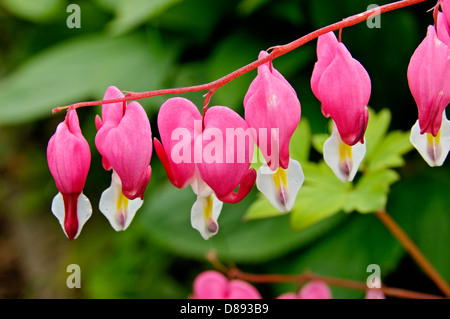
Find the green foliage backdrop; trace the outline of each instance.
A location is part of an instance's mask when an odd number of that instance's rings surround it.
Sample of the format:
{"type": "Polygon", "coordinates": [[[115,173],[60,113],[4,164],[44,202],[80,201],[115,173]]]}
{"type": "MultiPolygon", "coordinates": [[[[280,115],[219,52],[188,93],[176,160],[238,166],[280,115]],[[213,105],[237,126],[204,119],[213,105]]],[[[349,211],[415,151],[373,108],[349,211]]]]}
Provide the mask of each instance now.
{"type": "MultiPolygon", "coordinates": [[[[409,58],[426,33],[426,26],[431,23],[430,2],[381,15],[381,28],[370,28],[364,23],[343,30],[342,38],[352,55],[364,65],[372,79],[371,114],[367,136],[367,156],[354,185],[341,183],[321,161],[321,146],[329,130],[329,122],[320,113],[320,104],[311,92],[309,81],[316,58],[314,41],[274,61],[274,65],[296,89],[302,106],[302,120],[291,145],[292,156],[301,161],[307,178],[292,213],[278,214],[254,189],[244,201],[236,205],[225,204],[219,220],[219,234],[205,242],[190,225],[190,209],[195,199],[191,189],[179,190],[170,184],[155,153],[151,161],[153,175],[145,194],[145,202],[127,231],[116,233],[97,209],[98,198],[110,182],[110,173],[102,170],[100,157],[94,146],[95,133],[94,116],[100,112],[100,107],[87,107],[79,110],[81,128],[91,147],[92,163],[84,192],[91,200],[94,210],[80,237],[73,242],[68,241],[50,210],[51,200],[57,191],[46,163],[46,146],[57,125],[64,117],[64,112],[52,115],[52,108],[77,102],[101,99],[107,87],[113,85],[127,91],[144,91],[200,84],[215,80],[256,59],[260,50],[289,42],[309,32],[365,10],[372,0],[314,1],[286,0],[235,0],[229,1],[187,0],[129,1],[115,0],[75,1],[81,7],[81,29],[66,27],[68,0],[0,0],[0,240],[0,298],[187,298],[191,292],[193,279],[199,272],[213,268],[204,256],[214,249],[223,262],[234,262],[248,272],[299,274],[307,270],[321,274],[365,282],[368,264],[380,264],[383,283],[387,285],[432,293],[440,293],[374,215],[366,214],[385,207],[447,280],[450,280],[450,214],[447,203],[450,180],[448,163],[439,168],[429,168],[409,143],[409,131],[417,118],[417,109],[408,88],[406,74],[409,58]],[[73,263],[80,265],[82,273],[82,289],[68,289],[66,266],[73,263]]],[[[212,97],[211,105],[226,105],[243,114],[243,97],[257,71],[253,71],[224,86],[212,97]]],[[[158,108],[169,96],[140,100],[150,118],[153,135],[158,137],[156,118],[158,108]]],[[[296,287],[284,284],[257,285],[265,298],[273,298],[296,287]]],[[[362,298],[362,292],[332,287],[335,298],[362,298]]],[[[183,94],[201,107],[203,92],[183,94]]]]}

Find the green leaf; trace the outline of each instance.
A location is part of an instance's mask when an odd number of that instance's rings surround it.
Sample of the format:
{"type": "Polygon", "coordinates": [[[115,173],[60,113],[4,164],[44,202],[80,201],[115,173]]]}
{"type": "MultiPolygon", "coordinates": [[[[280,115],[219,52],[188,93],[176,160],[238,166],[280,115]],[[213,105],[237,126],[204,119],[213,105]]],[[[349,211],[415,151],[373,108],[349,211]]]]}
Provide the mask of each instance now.
{"type": "Polygon", "coordinates": [[[348,200],[343,211],[350,212],[354,210],[361,213],[371,213],[385,209],[388,197],[388,193],[390,188],[390,185],[399,180],[399,176],[394,170],[381,170],[377,171],[372,171],[364,174],[357,183],[353,191],[349,195],[348,200]]]}
{"type": "Polygon", "coordinates": [[[334,192],[327,190],[311,187],[306,185],[302,187],[298,195],[291,214],[291,225],[294,230],[302,230],[320,221],[340,212],[346,203],[347,195],[343,189],[339,189],[334,192]]]}
{"type": "Polygon", "coordinates": [[[150,239],[172,251],[183,256],[204,259],[208,252],[215,250],[221,260],[231,260],[235,262],[259,262],[283,255],[307,244],[328,232],[341,222],[342,218],[330,218],[322,223],[318,223],[302,232],[293,232],[290,227],[288,216],[282,216],[275,218],[246,222],[242,222],[243,215],[254,198],[252,193],[240,203],[234,204],[224,204],[219,220],[219,233],[208,240],[204,240],[197,230],[193,229],[190,222],[190,211],[196,197],[190,188],[178,189],[170,185],[157,187],[146,199],[139,215],[135,219],[145,227],[150,239]]]}
{"type": "Polygon", "coordinates": [[[291,215],[291,225],[294,230],[301,230],[306,228],[341,211],[346,203],[351,184],[349,183],[343,183],[338,179],[324,162],[318,164],[308,163],[303,163],[303,168],[305,176],[305,181],[297,196],[291,215]]]}
{"type": "Polygon", "coordinates": [[[133,29],[155,17],[159,15],[172,6],[180,2],[182,0],[154,0],[150,1],[146,0],[129,0],[118,2],[116,8],[115,6],[116,15],[115,19],[108,25],[108,28],[111,33],[116,35],[125,33],[133,29]]]}
{"type": "Polygon", "coordinates": [[[375,153],[386,134],[388,130],[391,120],[391,113],[389,109],[383,109],[377,113],[373,109],[369,107],[369,119],[365,135],[366,152],[365,161],[367,161],[371,159],[375,150],[375,153]]]}
{"type": "Polygon", "coordinates": [[[317,152],[321,154],[323,154],[323,146],[325,142],[330,136],[329,134],[324,133],[320,133],[318,134],[314,134],[312,137],[312,145],[317,152]]]}
{"type": "Polygon", "coordinates": [[[376,149],[372,152],[371,156],[367,160],[366,164],[368,170],[376,170],[384,168],[399,167],[404,165],[403,155],[412,150],[413,146],[410,141],[410,136],[409,132],[393,131],[388,134],[385,139],[380,142],[376,149]]]}
{"type": "Polygon", "coordinates": [[[249,207],[246,211],[243,220],[246,221],[271,217],[280,216],[288,212],[281,212],[276,209],[267,199],[264,195],[258,194],[257,198],[249,207]]]}
{"type": "Polygon", "coordinates": [[[32,22],[45,22],[53,19],[62,13],[66,13],[66,5],[68,5],[67,1],[55,0],[36,0],[32,1],[26,0],[1,0],[1,5],[5,7],[9,11],[13,14],[23,19],[28,20],[32,22]]]}
{"type": "Polygon", "coordinates": [[[161,44],[154,38],[149,37],[145,40],[137,36],[109,37],[100,34],[91,36],[84,36],[64,42],[33,57],[0,83],[0,124],[16,124],[51,115],[51,110],[55,107],[83,101],[87,99],[101,99],[108,86],[114,85],[123,90],[138,91],[144,91],[161,88],[169,67],[173,59],[172,55],[164,51],[161,44]]]}
{"type": "Polygon", "coordinates": [[[311,132],[309,123],[306,118],[303,118],[294,132],[291,139],[289,146],[290,157],[300,162],[307,161],[309,158],[309,154],[311,146],[311,132]]]}
{"type": "Polygon", "coordinates": [[[324,161],[320,161],[319,163],[306,162],[302,163],[303,170],[305,175],[305,185],[309,185],[327,190],[348,189],[351,185],[351,183],[344,183],[338,179],[324,161]]]}

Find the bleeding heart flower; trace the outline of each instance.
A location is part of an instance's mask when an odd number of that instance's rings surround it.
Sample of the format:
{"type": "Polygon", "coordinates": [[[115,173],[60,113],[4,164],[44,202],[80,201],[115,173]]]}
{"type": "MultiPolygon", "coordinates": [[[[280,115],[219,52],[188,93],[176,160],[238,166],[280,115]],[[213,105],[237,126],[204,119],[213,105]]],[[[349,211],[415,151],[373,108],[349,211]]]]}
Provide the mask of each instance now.
{"type": "MultiPolygon", "coordinates": [[[[120,102],[114,103],[102,104],[102,119],[97,115],[96,124],[98,130],[95,141],[98,150],[103,157],[103,167],[107,170],[113,170],[111,187],[104,191],[100,200],[100,210],[108,219],[115,231],[124,230],[128,227],[136,212],[142,206],[144,193],[151,176],[150,162],[152,153],[152,138],[150,124],[145,111],[139,103],[133,101],[129,104],[120,102]]],[[[110,86],[105,93],[104,100],[118,98],[122,98],[123,94],[116,87],[110,86]]]]}
{"type": "Polygon", "coordinates": [[[59,192],[53,200],[51,209],[53,213],[58,219],[67,237],[72,240],[78,237],[84,224],[90,217],[92,213],[91,205],[87,197],[82,193],[88,173],[91,158],[89,146],[82,134],[80,128],[77,114],[74,109],[69,109],[67,114],[65,120],[58,125],[55,134],[50,138],[47,149],[47,157],[49,168],[54,179],[59,192]]]}
{"type": "Polygon", "coordinates": [[[171,98],[161,106],[158,116],[158,126],[162,144],[155,138],[154,143],[156,152],[162,163],[172,184],[179,188],[183,188],[190,184],[198,199],[194,204],[191,211],[191,224],[206,240],[218,232],[217,220],[221,211],[223,202],[236,203],[240,201],[249,193],[255,182],[256,172],[249,168],[253,152],[253,140],[246,123],[237,113],[226,107],[216,106],[209,108],[203,119],[195,105],[185,98],[171,98]],[[238,193],[233,191],[239,186],[238,193]]]}
{"type": "Polygon", "coordinates": [[[224,275],[216,271],[205,271],[197,276],[193,285],[193,299],[262,299],[261,295],[255,287],[244,281],[236,279],[232,280],[227,279],[224,275]]]}
{"type": "Polygon", "coordinates": [[[370,77],[360,62],[353,58],[343,43],[339,42],[333,32],[329,32],[318,38],[317,53],[318,60],[315,64],[311,80],[311,87],[314,94],[322,102],[322,113],[327,117],[331,117],[334,123],[333,133],[329,140],[324,144],[324,157],[325,161],[342,181],[352,181],[361,161],[365,154],[364,135],[368,121],[368,110],[367,105],[370,99],[371,87],[370,77]]]}
{"type": "MultiPolygon", "coordinates": [[[[288,82],[273,66],[271,61],[258,67],[258,74],[252,82],[244,98],[245,118],[249,127],[253,128],[254,138],[265,159],[265,163],[258,170],[256,183],[257,187],[278,210],[283,212],[291,210],[294,204],[297,194],[303,183],[304,177],[300,163],[289,157],[289,146],[290,140],[299,123],[301,115],[301,107],[296,92],[288,82]]],[[[260,60],[269,54],[262,50],[259,55],[260,60]]]]}
{"type": "Polygon", "coordinates": [[[430,166],[441,166],[443,163],[450,149],[450,122],[446,119],[445,110],[450,101],[450,48],[439,39],[434,28],[431,24],[428,28],[426,37],[417,48],[412,56],[408,67],[407,76],[410,89],[418,108],[418,120],[412,128],[410,138],[412,143],[430,166]]]}
{"type": "Polygon", "coordinates": [[[331,291],[327,284],[321,281],[315,280],[317,281],[312,281],[307,284],[301,288],[297,294],[293,293],[286,293],[281,295],[276,299],[332,299],[331,291]]]}

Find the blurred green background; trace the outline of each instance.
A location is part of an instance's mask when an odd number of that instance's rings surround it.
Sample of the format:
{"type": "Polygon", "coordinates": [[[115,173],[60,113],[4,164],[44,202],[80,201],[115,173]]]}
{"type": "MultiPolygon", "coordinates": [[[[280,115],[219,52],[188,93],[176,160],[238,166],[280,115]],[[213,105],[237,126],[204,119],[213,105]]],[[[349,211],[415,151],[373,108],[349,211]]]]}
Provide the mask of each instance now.
{"type": "MultiPolygon", "coordinates": [[[[91,147],[92,161],[84,192],[90,199],[94,212],[78,239],[69,242],[50,210],[51,201],[57,191],[46,162],[47,142],[64,116],[64,112],[52,115],[52,108],[77,102],[101,99],[107,87],[113,85],[127,91],[144,91],[200,84],[215,80],[256,59],[260,50],[289,42],[309,32],[365,10],[374,0],[312,1],[288,0],[128,0],[72,1],[81,8],[81,28],[67,28],[66,21],[71,12],[66,12],[69,0],[0,0],[0,298],[187,298],[191,292],[193,280],[201,271],[214,268],[204,257],[208,251],[215,250],[223,263],[234,262],[244,271],[259,273],[301,273],[307,269],[320,274],[366,282],[368,264],[380,264],[382,279],[386,285],[439,294],[434,285],[422,272],[375,216],[340,213],[301,231],[291,231],[288,215],[246,222],[241,219],[257,193],[256,189],[238,205],[225,204],[219,220],[220,232],[206,242],[190,225],[190,209],[196,198],[190,189],[179,190],[170,184],[156,155],[152,159],[152,177],[145,194],[145,203],[126,232],[115,233],[98,209],[98,199],[110,183],[110,173],[102,170],[100,157],[94,145],[95,132],[94,117],[101,111],[99,106],[80,109],[78,113],[82,130],[91,147]],[[69,289],[66,285],[68,264],[78,264],[81,269],[81,289],[69,289]]],[[[370,28],[364,23],[343,30],[342,39],[354,57],[363,64],[371,76],[372,85],[371,107],[377,111],[387,107],[393,113],[390,129],[408,131],[417,120],[417,109],[407,86],[406,71],[410,57],[426,33],[426,26],[432,23],[432,14],[425,12],[436,3],[428,1],[422,4],[381,15],[379,28],[370,28]]],[[[450,184],[448,162],[439,168],[429,168],[416,151],[406,154],[406,165],[397,169],[402,179],[392,186],[386,209],[406,231],[445,278],[450,281],[450,213],[447,207],[450,184]]],[[[308,119],[312,133],[326,133],[328,124],[320,112],[320,104],[311,92],[309,83],[314,64],[316,40],[275,60],[274,65],[290,82],[297,92],[302,105],[302,117],[308,119]]],[[[253,71],[224,86],[212,97],[211,105],[226,105],[243,114],[242,98],[257,71],[253,71]]],[[[151,120],[153,135],[158,137],[156,118],[158,108],[170,95],[140,100],[151,120]]],[[[264,298],[274,298],[284,292],[297,290],[294,284],[256,284],[264,298]]],[[[363,298],[362,292],[332,287],[335,298],[363,298]]],[[[182,95],[201,106],[203,92],[182,95]]],[[[321,155],[312,151],[309,159],[318,160],[321,155]]]]}

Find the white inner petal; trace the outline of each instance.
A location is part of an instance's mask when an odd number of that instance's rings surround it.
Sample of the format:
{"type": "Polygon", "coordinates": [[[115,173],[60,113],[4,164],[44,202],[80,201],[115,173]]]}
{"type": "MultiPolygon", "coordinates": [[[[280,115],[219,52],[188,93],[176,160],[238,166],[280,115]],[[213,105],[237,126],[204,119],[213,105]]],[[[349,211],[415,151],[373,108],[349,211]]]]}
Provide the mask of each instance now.
{"type": "MultiPolygon", "coordinates": [[[[73,238],[76,239],[79,235],[83,227],[87,220],[91,217],[92,213],[92,208],[89,200],[82,192],[77,199],[77,210],[78,228],[76,236],[73,238]]],[[[65,208],[62,194],[58,193],[54,198],[51,206],[51,210],[54,215],[58,220],[66,236],[68,237],[64,227],[65,215],[65,208]]]]}
{"type": "Polygon", "coordinates": [[[214,193],[210,193],[210,194],[206,196],[202,196],[198,195],[196,201],[193,205],[191,211],[191,224],[193,228],[198,230],[204,239],[207,240],[218,232],[218,223],[217,221],[223,206],[223,202],[217,199],[216,195],[214,193]]]}
{"type": "Polygon", "coordinates": [[[352,146],[350,146],[344,143],[341,138],[334,122],[333,123],[332,135],[325,142],[323,148],[324,161],[332,170],[339,179],[344,182],[352,181],[353,180],[364,157],[366,152],[366,145],[359,142],[352,146]]]}
{"type": "Polygon", "coordinates": [[[113,170],[111,186],[104,191],[101,196],[99,205],[99,209],[108,220],[113,228],[117,231],[124,230],[128,228],[137,211],[143,205],[143,199],[138,198],[130,200],[123,195],[122,190],[122,185],[120,179],[113,170]]]}
{"type": "Polygon", "coordinates": [[[450,150],[450,121],[447,119],[445,109],[442,116],[442,124],[437,136],[435,137],[428,133],[420,134],[421,128],[420,130],[419,120],[415,123],[411,130],[410,140],[413,145],[418,151],[427,163],[432,167],[438,166],[442,166],[450,150]]]}
{"type": "Polygon", "coordinates": [[[201,177],[197,166],[195,166],[195,172],[190,182],[191,187],[196,195],[203,197],[210,195],[213,191],[203,180],[201,177]]]}
{"type": "Polygon", "coordinates": [[[281,212],[286,212],[291,210],[295,202],[298,193],[304,181],[304,176],[302,168],[299,162],[290,158],[288,168],[285,170],[279,166],[274,172],[268,166],[266,162],[258,169],[256,181],[256,185],[259,191],[268,199],[271,204],[281,212]]]}

